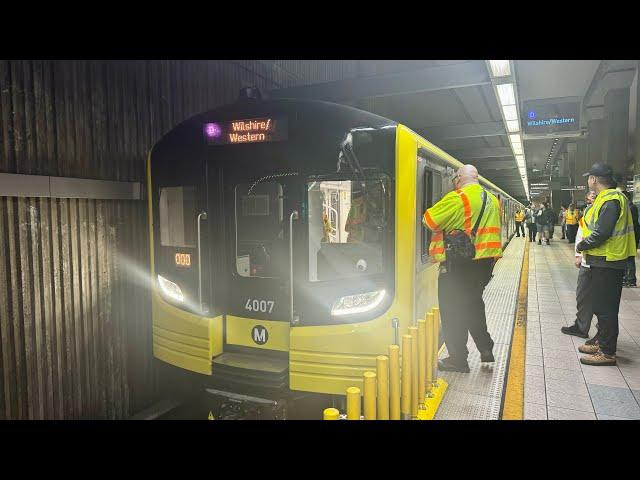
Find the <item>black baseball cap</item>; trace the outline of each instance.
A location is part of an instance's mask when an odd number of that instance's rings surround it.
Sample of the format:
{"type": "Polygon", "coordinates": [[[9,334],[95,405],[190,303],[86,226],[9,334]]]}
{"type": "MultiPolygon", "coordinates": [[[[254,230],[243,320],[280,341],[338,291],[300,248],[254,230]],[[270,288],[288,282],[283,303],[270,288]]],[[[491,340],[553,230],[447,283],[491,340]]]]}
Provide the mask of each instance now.
{"type": "Polygon", "coordinates": [[[613,169],[609,165],[601,163],[596,163],[592,165],[589,171],[583,174],[583,178],[591,175],[600,177],[613,178],[613,169]]]}

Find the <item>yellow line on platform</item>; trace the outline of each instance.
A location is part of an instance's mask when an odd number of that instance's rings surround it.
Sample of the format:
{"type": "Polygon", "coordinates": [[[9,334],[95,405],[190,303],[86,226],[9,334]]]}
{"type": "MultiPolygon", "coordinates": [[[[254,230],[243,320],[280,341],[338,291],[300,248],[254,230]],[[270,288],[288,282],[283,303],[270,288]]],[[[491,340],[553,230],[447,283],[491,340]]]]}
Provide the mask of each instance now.
{"type": "Polygon", "coordinates": [[[525,242],[525,246],[522,265],[514,329],[511,348],[507,381],[502,417],[503,420],[522,420],[524,415],[524,388],[525,374],[527,307],[528,295],[529,242],[525,242]]]}

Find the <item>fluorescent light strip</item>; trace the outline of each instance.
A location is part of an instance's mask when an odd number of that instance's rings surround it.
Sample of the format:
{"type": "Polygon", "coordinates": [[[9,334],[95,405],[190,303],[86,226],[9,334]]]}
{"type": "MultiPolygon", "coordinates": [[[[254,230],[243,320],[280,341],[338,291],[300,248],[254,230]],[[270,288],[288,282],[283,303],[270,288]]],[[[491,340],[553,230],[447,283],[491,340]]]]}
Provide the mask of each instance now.
{"type": "MultiPolygon", "coordinates": [[[[521,130],[519,122],[518,111],[515,93],[515,82],[497,84],[493,81],[496,91],[496,95],[501,105],[506,128],[509,135],[510,142],[527,197],[529,198],[529,192],[528,177],[523,149],[522,140],[519,134],[521,130]]],[[[490,71],[493,77],[503,77],[511,75],[510,60],[489,60],[490,71]]]]}
{"type": "Polygon", "coordinates": [[[489,60],[491,70],[494,77],[508,76],[511,74],[510,69],[510,64],[509,60],[489,60]]]}
{"type": "Polygon", "coordinates": [[[517,109],[515,105],[507,105],[502,108],[505,119],[506,120],[518,120],[518,118],[517,109]]]}
{"type": "Polygon", "coordinates": [[[510,133],[515,132],[519,132],[520,130],[519,121],[517,120],[508,120],[506,121],[507,127],[507,129],[510,133]]]}
{"type": "Polygon", "coordinates": [[[516,105],[515,95],[514,91],[513,84],[509,83],[501,84],[496,86],[497,91],[498,95],[500,101],[503,106],[512,105],[516,105]]]}

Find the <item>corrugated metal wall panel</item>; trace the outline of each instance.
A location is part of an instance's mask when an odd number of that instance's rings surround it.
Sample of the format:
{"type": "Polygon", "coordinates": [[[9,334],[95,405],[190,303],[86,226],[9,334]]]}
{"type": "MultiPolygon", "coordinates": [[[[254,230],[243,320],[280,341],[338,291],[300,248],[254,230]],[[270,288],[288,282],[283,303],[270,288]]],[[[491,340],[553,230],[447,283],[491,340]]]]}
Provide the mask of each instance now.
{"type": "MultiPolygon", "coordinates": [[[[0,418],[23,419],[123,418],[155,401],[160,390],[152,355],[148,268],[149,261],[146,202],[0,197],[0,304],[0,418]]],[[[48,61],[0,60],[0,172],[145,182],[145,160],[149,148],[169,129],[192,115],[236,99],[239,87],[254,84],[264,89],[334,80],[357,75],[356,62],[332,61],[48,61]]]]}

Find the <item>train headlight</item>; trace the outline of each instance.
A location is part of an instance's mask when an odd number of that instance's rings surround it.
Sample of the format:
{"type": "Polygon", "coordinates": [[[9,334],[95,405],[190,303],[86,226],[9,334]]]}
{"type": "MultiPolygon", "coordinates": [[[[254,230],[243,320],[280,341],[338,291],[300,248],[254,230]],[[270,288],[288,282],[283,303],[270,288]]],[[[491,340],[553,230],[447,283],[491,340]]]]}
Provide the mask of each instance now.
{"type": "Polygon", "coordinates": [[[384,289],[376,291],[352,295],[342,297],[332,305],[331,315],[336,316],[363,313],[372,310],[380,305],[385,296],[386,292],[384,289]]]}
{"type": "Polygon", "coordinates": [[[176,284],[159,275],[158,276],[158,283],[163,294],[173,300],[181,303],[185,300],[180,287],[176,284]]]}

